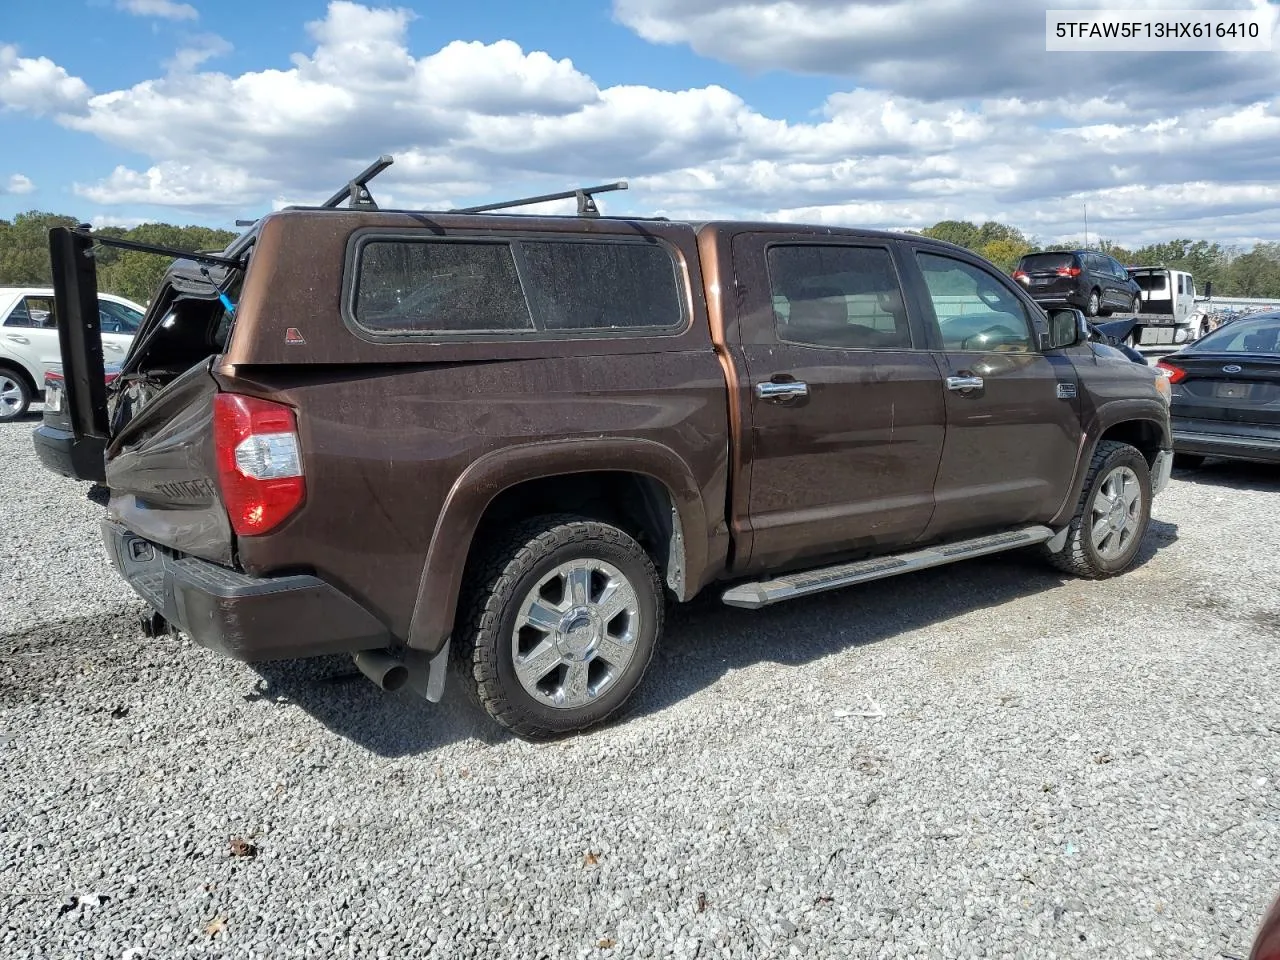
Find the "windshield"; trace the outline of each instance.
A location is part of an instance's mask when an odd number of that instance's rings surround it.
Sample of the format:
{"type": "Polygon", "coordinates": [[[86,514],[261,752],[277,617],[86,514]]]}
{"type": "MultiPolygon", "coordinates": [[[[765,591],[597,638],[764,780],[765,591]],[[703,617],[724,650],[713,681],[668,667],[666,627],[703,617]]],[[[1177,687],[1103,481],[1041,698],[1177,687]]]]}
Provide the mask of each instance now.
{"type": "Polygon", "coordinates": [[[1188,348],[1186,352],[1209,353],[1250,353],[1273,354],[1280,353],[1280,314],[1262,316],[1232,322],[1205,336],[1188,348]]]}

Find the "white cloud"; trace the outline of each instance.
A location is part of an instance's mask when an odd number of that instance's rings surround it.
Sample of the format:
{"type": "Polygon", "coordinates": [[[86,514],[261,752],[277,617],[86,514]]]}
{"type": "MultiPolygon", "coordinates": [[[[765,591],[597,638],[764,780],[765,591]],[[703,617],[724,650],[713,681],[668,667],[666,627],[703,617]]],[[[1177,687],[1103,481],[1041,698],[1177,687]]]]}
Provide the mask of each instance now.
{"type": "MultiPolygon", "coordinates": [[[[1014,3],[994,3],[989,0],[613,0],[614,18],[654,43],[686,45],[698,53],[754,71],[780,70],[843,77],[925,99],[1025,97],[1046,98],[1068,92],[1076,98],[1125,92],[1127,97],[1189,95],[1207,102],[1245,102],[1274,88],[1280,74],[1274,57],[1254,54],[1184,53],[1077,53],[1050,55],[1045,52],[1045,12],[1049,9],[1115,9],[1116,0],[1020,0],[1014,3]],[[1148,76],[1159,73],[1161,83],[1152,85],[1148,76]]],[[[1275,17],[1266,0],[1124,0],[1124,9],[1163,11],[1179,8],[1261,10],[1275,17]]]]}
{"type": "Polygon", "coordinates": [[[16,46],[0,44],[0,107],[29,111],[37,115],[52,113],[69,113],[81,110],[91,94],[90,88],[80,78],[70,76],[65,69],[44,57],[32,59],[20,57],[16,46]]]}
{"type": "MultiPolygon", "coordinates": [[[[293,203],[320,201],[379,153],[394,153],[397,163],[372,185],[379,202],[437,210],[512,194],[549,192],[579,183],[628,178],[633,189],[604,198],[609,210],[625,213],[798,219],[879,227],[924,226],[942,219],[1003,219],[1047,239],[1078,234],[1080,209],[1088,201],[1092,231],[1122,243],[1156,239],[1195,227],[1204,235],[1277,236],[1275,147],[1280,138],[1280,101],[1273,89],[1246,102],[1205,103],[1170,89],[1166,73],[1141,76],[1119,97],[1112,91],[1065,95],[1061,91],[942,97],[851,84],[794,120],[767,115],[720,85],[678,90],[639,85],[600,86],[568,61],[503,40],[493,43],[455,41],[423,57],[408,48],[412,12],[337,1],[308,30],[313,47],[293,56],[290,67],[230,75],[201,68],[222,42],[208,37],[161,77],[96,95],[48,60],[43,70],[79,93],[61,96],[60,124],[145,156],[147,161],[74,186],[75,193],[102,207],[165,206],[230,219],[293,203]]],[[[688,17],[711,16],[731,5],[710,0],[682,0],[688,17]]],[[[924,0],[938,16],[971,0],[924,0]]],[[[11,104],[31,110],[58,98],[14,97],[11,104]]],[[[847,16],[851,4],[828,1],[826,16],[847,16]]],[[[885,15],[901,16],[896,0],[883,0],[885,15]]],[[[975,64],[987,60],[969,48],[964,55],[975,64]]],[[[1237,65],[1248,83],[1253,67],[1237,65]]]]}
{"type": "Polygon", "coordinates": [[[172,59],[166,62],[166,66],[172,73],[189,73],[194,71],[208,60],[227,55],[234,49],[231,43],[216,34],[205,34],[192,38],[187,45],[178,49],[172,59]]]}
{"type": "Polygon", "coordinates": [[[0,186],[0,194],[13,195],[25,195],[34,192],[36,187],[31,178],[19,173],[15,173],[8,177],[6,182],[0,186]]]}
{"type": "Polygon", "coordinates": [[[178,21],[185,20],[196,20],[199,16],[198,11],[191,5],[184,3],[177,3],[172,0],[117,0],[116,5],[118,9],[137,16],[148,17],[154,17],[178,21]]]}

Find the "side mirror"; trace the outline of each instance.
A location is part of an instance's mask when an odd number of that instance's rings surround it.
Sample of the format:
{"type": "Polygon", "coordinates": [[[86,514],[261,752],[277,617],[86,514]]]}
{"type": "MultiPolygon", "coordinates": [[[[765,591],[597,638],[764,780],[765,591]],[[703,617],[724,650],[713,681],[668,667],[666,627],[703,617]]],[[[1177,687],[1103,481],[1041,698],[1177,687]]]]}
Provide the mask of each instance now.
{"type": "Polygon", "coordinates": [[[1047,349],[1062,349],[1088,341],[1090,335],[1088,321],[1080,310],[1072,308],[1057,308],[1048,311],[1049,329],[1047,349]]]}
{"type": "Polygon", "coordinates": [[[1212,280],[1206,282],[1204,294],[1204,299],[1212,299],[1212,292],[1213,284],[1212,280]]]}

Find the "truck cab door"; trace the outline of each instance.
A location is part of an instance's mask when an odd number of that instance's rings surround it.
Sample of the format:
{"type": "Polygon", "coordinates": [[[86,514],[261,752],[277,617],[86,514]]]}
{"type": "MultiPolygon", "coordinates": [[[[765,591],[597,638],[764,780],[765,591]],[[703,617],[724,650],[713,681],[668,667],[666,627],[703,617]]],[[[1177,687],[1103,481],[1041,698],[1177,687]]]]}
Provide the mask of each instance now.
{"type": "Polygon", "coordinates": [[[732,254],[738,300],[738,351],[749,382],[741,440],[746,517],[752,543],[748,557],[738,559],[741,572],[776,570],[867,550],[882,550],[913,542],[927,526],[933,510],[933,480],[942,452],[945,413],[940,373],[924,342],[924,329],[904,298],[894,241],[826,236],[816,243],[813,234],[743,233],[733,238],[732,254]]]}
{"type": "Polygon", "coordinates": [[[909,269],[927,314],[937,360],[943,370],[946,411],[946,437],[934,490],[935,509],[924,539],[944,538],[991,531],[1025,523],[1044,522],[1056,515],[1069,491],[1081,438],[1078,376],[1070,358],[1062,351],[1042,351],[1034,313],[1010,281],[975,257],[914,244],[909,269]]]}

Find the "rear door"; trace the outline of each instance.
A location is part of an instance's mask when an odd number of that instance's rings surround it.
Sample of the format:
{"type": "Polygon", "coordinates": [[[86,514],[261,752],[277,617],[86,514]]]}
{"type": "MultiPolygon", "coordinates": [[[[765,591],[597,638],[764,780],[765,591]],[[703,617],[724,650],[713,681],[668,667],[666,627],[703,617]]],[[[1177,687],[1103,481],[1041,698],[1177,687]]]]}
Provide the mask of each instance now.
{"type": "Polygon", "coordinates": [[[926,527],[933,509],[933,481],[942,451],[945,412],[939,371],[924,342],[923,325],[907,309],[893,241],[829,238],[814,243],[812,235],[740,234],[733,241],[734,270],[738,278],[740,349],[750,379],[749,422],[745,426],[749,523],[753,536],[747,570],[775,569],[826,555],[872,549],[886,549],[914,541],[926,527]]]}
{"type": "Polygon", "coordinates": [[[929,323],[935,355],[944,375],[947,434],[934,490],[935,509],[925,537],[930,539],[1047,520],[1057,513],[1071,483],[1081,433],[1078,400],[1078,378],[1069,357],[1062,351],[1041,352],[1039,332],[1030,308],[1003,276],[979,259],[916,245],[910,260],[912,281],[929,323]]]}
{"type": "MultiPolygon", "coordinates": [[[[4,339],[6,347],[21,358],[25,365],[38,374],[38,380],[42,380],[42,374],[60,361],[57,332],[53,310],[54,302],[53,297],[46,295],[22,295],[17,298],[0,322],[0,335],[4,339]]],[[[42,384],[38,382],[37,387],[42,389],[42,384]]]]}

